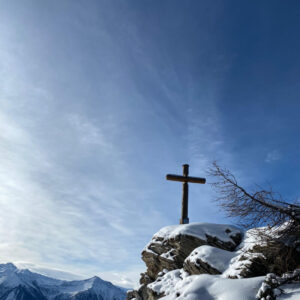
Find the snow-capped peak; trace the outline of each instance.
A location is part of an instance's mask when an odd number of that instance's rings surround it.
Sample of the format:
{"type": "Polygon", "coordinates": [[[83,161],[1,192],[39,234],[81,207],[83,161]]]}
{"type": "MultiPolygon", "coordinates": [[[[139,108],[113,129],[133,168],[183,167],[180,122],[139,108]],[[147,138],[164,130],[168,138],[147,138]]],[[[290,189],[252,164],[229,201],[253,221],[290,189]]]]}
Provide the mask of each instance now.
{"type": "Polygon", "coordinates": [[[125,289],[115,286],[111,283],[103,280],[97,276],[84,280],[78,280],[68,281],[51,278],[37,273],[32,272],[27,269],[19,269],[11,263],[6,264],[0,264],[0,298],[4,300],[7,299],[22,299],[22,294],[26,293],[31,295],[31,299],[62,299],[77,299],[76,295],[80,295],[80,299],[85,299],[85,294],[88,300],[89,295],[94,295],[101,296],[101,299],[108,300],[114,299],[118,300],[124,299],[126,294],[125,289]],[[16,293],[18,290],[18,297],[16,293]]]}

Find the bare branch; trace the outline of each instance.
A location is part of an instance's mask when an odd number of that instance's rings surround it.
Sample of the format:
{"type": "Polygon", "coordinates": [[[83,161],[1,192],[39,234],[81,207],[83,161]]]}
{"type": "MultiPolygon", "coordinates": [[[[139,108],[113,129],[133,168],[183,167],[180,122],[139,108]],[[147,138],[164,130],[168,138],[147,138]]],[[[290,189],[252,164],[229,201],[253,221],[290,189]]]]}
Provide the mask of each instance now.
{"type": "Polygon", "coordinates": [[[258,186],[256,190],[252,192],[247,190],[240,185],[235,177],[228,169],[221,168],[215,161],[209,171],[209,175],[216,180],[210,184],[218,191],[219,196],[216,200],[229,217],[238,218],[241,225],[247,228],[257,227],[263,225],[268,225],[269,233],[272,232],[272,236],[285,237],[297,236],[295,242],[299,241],[300,217],[300,206],[295,203],[290,203],[283,201],[281,195],[273,191],[271,187],[268,189],[264,189],[258,186]]]}

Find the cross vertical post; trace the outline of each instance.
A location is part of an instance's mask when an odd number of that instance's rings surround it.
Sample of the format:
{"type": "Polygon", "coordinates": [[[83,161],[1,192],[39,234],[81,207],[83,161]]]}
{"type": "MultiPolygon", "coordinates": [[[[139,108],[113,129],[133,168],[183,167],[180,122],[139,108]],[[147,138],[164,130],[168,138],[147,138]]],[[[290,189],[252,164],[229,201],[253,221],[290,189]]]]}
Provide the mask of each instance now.
{"type": "MultiPolygon", "coordinates": [[[[183,182],[182,191],[182,206],[181,215],[180,224],[187,224],[189,223],[188,212],[188,182],[183,182]]],[[[183,175],[184,177],[188,177],[189,173],[189,166],[188,164],[184,164],[183,167],[183,175]]]]}

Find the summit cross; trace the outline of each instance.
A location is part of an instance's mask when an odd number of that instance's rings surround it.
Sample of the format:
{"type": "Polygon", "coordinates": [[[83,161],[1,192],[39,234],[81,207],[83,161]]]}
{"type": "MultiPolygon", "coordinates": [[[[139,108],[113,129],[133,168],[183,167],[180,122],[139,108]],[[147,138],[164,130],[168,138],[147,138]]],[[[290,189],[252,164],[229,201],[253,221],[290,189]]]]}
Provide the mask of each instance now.
{"type": "Polygon", "coordinates": [[[189,223],[188,212],[188,182],[193,183],[205,184],[206,180],[205,178],[193,177],[189,177],[189,164],[185,164],[181,167],[183,167],[183,176],[178,175],[168,174],[166,175],[166,179],[169,180],[183,182],[182,197],[182,206],[180,224],[187,224],[189,223]]]}

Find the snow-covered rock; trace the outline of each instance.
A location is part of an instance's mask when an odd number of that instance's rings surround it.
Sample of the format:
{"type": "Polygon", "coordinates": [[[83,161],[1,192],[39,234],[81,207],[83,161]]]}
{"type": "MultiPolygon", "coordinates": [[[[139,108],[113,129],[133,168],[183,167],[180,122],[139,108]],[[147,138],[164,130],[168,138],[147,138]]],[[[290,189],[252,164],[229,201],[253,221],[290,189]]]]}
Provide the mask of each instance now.
{"type": "Polygon", "coordinates": [[[250,230],[244,233],[233,226],[201,223],[165,227],[155,234],[142,253],[142,257],[147,266],[147,271],[141,274],[140,289],[127,293],[127,299],[142,300],[155,300],[159,299],[170,300],[180,299],[191,300],[233,300],[237,299],[250,300],[255,300],[258,294],[261,300],[300,299],[300,282],[293,282],[276,288],[269,293],[268,287],[269,283],[265,276],[268,272],[273,271],[278,274],[282,274],[284,269],[295,270],[300,263],[300,256],[296,249],[292,249],[285,244],[263,242],[259,237],[256,230],[250,230]],[[242,235],[244,240],[240,243],[242,235]]]}
{"type": "Polygon", "coordinates": [[[295,293],[296,295],[299,291],[298,298],[300,298],[300,269],[297,269],[292,272],[285,273],[280,276],[276,276],[275,274],[271,273],[267,274],[262,284],[257,293],[256,298],[260,300],[274,300],[278,298],[282,299],[286,299],[287,294],[292,297],[287,297],[287,299],[294,298],[291,296],[295,293]]]}
{"type": "Polygon", "coordinates": [[[224,272],[228,267],[232,258],[237,254],[237,253],[228,251],[207,245],[203,245],[193,250],[191,254],[185,259],[183,267],[185,271],[192,275],[199,274],[220,274],[224,272]]]}
{"type": "Polygon", "coordinates": [[[249,230],[244,233],[244,237],[242,241],[234,253],[234,256],[231,260],[226,270],[224,270],[223,275],[224,277],[233,278],[240,278],[257,276],[261,275],[262,276],[268,273],[264,262],[266,259],[264,255],[260,252],[255,252],[255,247],[258,247],[260,244],[263,248],[267,246],[259,240],[257,236],[253,230],[249,230]]]}
{"type": "MultiPolygon", "coordinates": [[[[203,245],[210,245],[222,249],[231,251],[235,249],[242,239],[242,231],[236,227],[231,225],[227,225],[206,223],[191,223],[193,224],[176,225],[165,227],[158,231],[144,249],[142,253],[142,258],[147,266],[147,275],[152,281],[156,279],[158,273],[165,269],[172,270],[182,268],[184,261],[189,254],[196,248],[203,245]]],[[[141,283],[146,283],[142,278],[141,283]]]]}
{"type": "Polygon", "coordinates": [[[237,248],[228,268],[224,271],[223,276],[233,278],[244,278],[258,276],[262,276],[268,273],[282,274],[288,270],[292,270],[300,268],[300,253],[294,248],[292,248],[278,241],[266,243],[260,237],[257,233],[257,229],[251,229],[244,233],[244,238],[241,244],[237,248]]]}
{"type": "Polygon", "coordinates": [[[34,273],[26,269],[19,269],[11,263],[6,264],[0,264],[0,299],[3,300],[72,300],[80,299],[81,300],[95,299],[108,300],[121,300],[125,299],[126,295],[125,289],[117,287],[112,284],[97,277],[84,280],[70,281],[60,280],[34,273]]]}

